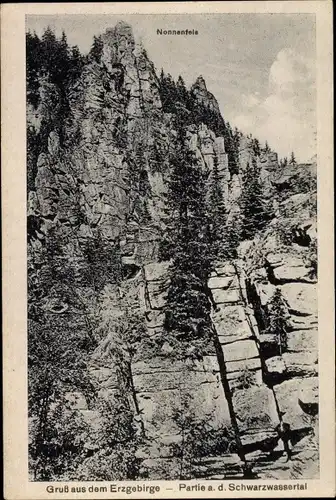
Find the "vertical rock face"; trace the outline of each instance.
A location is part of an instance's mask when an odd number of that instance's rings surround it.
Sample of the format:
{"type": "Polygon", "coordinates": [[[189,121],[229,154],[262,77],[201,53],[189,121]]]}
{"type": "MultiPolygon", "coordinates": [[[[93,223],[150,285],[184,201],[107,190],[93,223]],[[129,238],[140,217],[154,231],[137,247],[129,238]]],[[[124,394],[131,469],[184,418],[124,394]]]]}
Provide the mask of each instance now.
{"type": "Polygon", "coordinates": [[[192,85],[191,90],[192,94],[196,97],[196,100],[200,103],[205,104],[209,106],[210,110],[220,115],[220,111],[218,103],[215,97],[207,90],[206,83],[203,76],[199,76],[196,80],[196,82],[192,85]]]}
{"type": "MultiPolygon", "coordinates": [[[[30,198],[29,213],[41,218],[42,226],[56,225],[67,234],[69,224],[82,239],[84,234],[90,235],[99,229],[103,237],[113,241],[119,238],[124,242],[129,257],[132,244],[135,261],[145,262],[156,257],[156,244],[163,206],[162,201],[166,176],[165,163],[173,133],[169,116],[163,113],[154,66],[148,59],[145,50],[135,42],[131,27],[122,22],[102,36],[103,47],[100,64],[92,60],[84,68],[80,80],[71,89],[68,97],[72,119],[65,126],[67,144],[61,147],[57,128],[49,133],[46,150],[37,158],[37,171],[34,188],[36,196],[30,198]],[[139,182],[139,170],[133,180],[129,156],[135,155],[140,146],[145,149],[143,171],[139,182]],[[151,151],[159,145],[161,149],[161,165],[154,164],[151,151]],[[144,220],[142,213],[145,208],[149,210],[149,220],[144,220]]],[[[213,158],[217,156],[225,194],[228,198],[229,184],[228,160],[223,137],[218,137],[204,124],[189,127],[189,142],[206,170],[212,172],[213,158]]],[[[37,110],[28,107],[28,126],[38,132],[42,119],[52,118],[56,106],[50,102],[53,96],[57,106],[60,99],[56,86],[43,81],[40,88],[41,102],[37,110]]],[[[220,113],[217,102],[207,90],[203,79],[198,79],[195,91],[205,92],[204,98],[213,100],[216,112],[220,113]]]]}
{"type": "MultiPolygon", "coordinates": [[[[277,207],[277,215],[264,234],[241,246],[239,259],[218,264],[208,283],[212,306],[211,319],[214,337],[203,347],[203,357],[199,357],[195,345],[186,346],[183,351],[167,333],[164,324],[164,309],[169,281],[169,263],[158,263],[158,248],[169,167],[167,160],[174,134],[171,115],[163,112],[158,81],[154,68],[145,51],[134,39],[131,27],[123,22],[102,34],[102,52],[100,62],[92,60],[86,63],[79,81],[71,88],[68,96],[69,112],[62,134],[55,120],[62,98],[56,86],[41,78],[39,83],[40,103],[38,108],[27,107],[27,127],[36,133],[42,130],[46,138],[43,146],[36,156],[34,181],[28,193],[29,249],[37,263],[52,229],[62,243],[64,258],[77,264],[77,272],[82,273],[83,247],[97,234],[103,242],[119,245],[123,272],[121,282],[94,292],[96,303],[90,305],[101,323],[108,321],[102,312],[106,306],[111,325],[127,320],[129,314],[137,314],[137,325],[141,324],[141,332],[127,355],[129,400],[144,440],[138,454],[142,461],[144,477],[163,479],[164,470],[171,470],[171,477],[178,477],[182,431],[178,413],[185,411],[199,420],[206,445],[192,476],[207,478],[242,477],[243,463],[252,462],[260,477],[295,478],[295,460],[311,464],[317,452],[313,432],[318,411],[318,394],[316,276],[311,249],[316,242],[316,213],[312,192],[292,193],[298,177],[307,180],[307,168],[298,166],[296,172],[279,171],[276,152],[263,152],[257,157],[249,138],[241,135],[239,146],[239,172],[230,174],[227,140],[202,123],[188,125],[188,143],[211,180],[215,156],[228,212],[236,209],[241,190],[242,172],[254,157],[258,161],[264,186],[287,193],[277,207]],[[277,337],[266,329],[273,295],[279,289],[287,307],[287,348],[280,352],[277,337]],[[294,460],[284,465],[283,443],[279,430],[281,423],[289,424],[294,460]],[[290,231],[291,244],[280,240],[290,231]],[[51,124],[50,129],[43,130],[43,120],[51,124]]],[[[108,400],[121,382],[115,365],[117,341],[112,326],[91,357],[90,374],[99,386],[99,394],[108,400]]],[[[197,101],[208,106],[215,114],[221,115],[216,98],[207,90],[204,78],[199,76],[191,90],[197,101]]],[[[80,408],[87,417],[90,412],[79,394],[80,408]]],[[[312,468],[303,477],[315,478],[317,471],[312,468]]],[[[59,315],[68,313],[66,305],[58,310],[59,315]]]]}

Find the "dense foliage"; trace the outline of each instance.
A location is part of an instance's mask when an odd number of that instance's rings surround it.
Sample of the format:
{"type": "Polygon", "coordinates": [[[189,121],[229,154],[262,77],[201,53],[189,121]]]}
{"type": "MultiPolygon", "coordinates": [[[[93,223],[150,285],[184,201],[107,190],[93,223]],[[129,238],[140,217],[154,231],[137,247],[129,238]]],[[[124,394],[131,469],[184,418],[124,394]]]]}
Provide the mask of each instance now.
{"type": "Polygon", "coordinates": [[[39,127],[28,129],[27,134],[27,152],[28,190],[34,190],[34,182],[36,174],[36,168],[37,158],[40,153],[47,151],[49,133],[56,130],[62,146],[66,141],[66,125],[72,118],[68,98],[69,90],[81,76],[85,61],[77,46],[69,47],[65,33],[58,40],[52,29],[48,27],[40,38],[36,33],[26,32],[26,89],[27,103],[37,109],[42,101],[43,92],[43,109],[40,114],[42,118],[39,127]]]}
{"type": "Polygon", "coordinates": [[[183,79],[180,75],[176,83],[170,74],[165,74],[162,69],[159,80],[159,88],[162,105],[164,112],[177,114],[184,125],[205,123],[217,136],[224,136],[226,148],[228,155],[230,173],[238,173],[238,155],[237,144],[235,140],[230,126],[227,126],[220,113],[210,107],[210,105],[199,100],[192,87],[189,91],[186,87],[183,79]]]}
{"type": "Polygon", "coordinates": [[[260,179],[260,169],[258,166],[255,157],[252,160],[252,166],[248,163],[244,171],[242,181],[242,191],[239,202],[241,210],[241,237],[243,240],[248,239],[252,239],[256,233],[264,228],[272,216],[272,209],[271,200],[267,199],[264,194],[260,179]]]}
{"type": "Polygon", "coordinates": [[[62,36],[59,40],[49,26],[44,32],[40,40],[37,34],[28,32],[26,35],[26,58],[27,96],[28,102],[36,107],[40,101],[39,91],[40,79],[45,78],[51,83],[56,85],[64,99],[66,99],[66,91],[80,76],[84,63],[84,58],[81,54],[77,46],[70,47],[67,42],[67,37],[63,31],[62,36]]]}
{"type": "Polygon", "coordinates": [[[171,160],[171,172],[166,199],[166,212],[167,216],[165,232],[161,245],[161,258],[165,260],[172,260],[170,272],[171,283],[169,289],[165,308],[167,329],[175,331],[178,336],[194,337],[206,335],[209,323],[210,306],[206,291],[206,285],[211,267],[211,260],[208,236],[209,221],[206,208],[205,187],[206,182],[205,175],[199,163],[186,144],[186,133],[182,125],[177,129],[176,146],[171,160]]]}
{"type": "Polygon", "coordinates": [[[133,414],[129,406],[126,395],[117,390],[114,395],[110,397],[108,401],[104,399],[97,400],[96,410],[100,415],[97,428],[90,437],[90,447],[94,452],[82,462],[77,472],[76,480],[107,481],[111,481],[133,480],[137,479],[139,471],[139,460],[135,454],[138,440],[134,423],[133,414]]]}
{"type": "Polygon", "coordinates": [[[215,429],[211,426],[206,418],[201,418],[197,416],[192,404],[192,399],[186,389],[180,387],[177,403],[173,410],[173,419],[176,425],[180,438],[179,442],[173,444],[171,448],[173,455],[178,458],[178,465],[176,473],[176,479],[182,480],[194,478],[198,468],[202,462],[202,457],[216,456],[236,450],[233,433],[231,428],[221,427],[215,429]]]}

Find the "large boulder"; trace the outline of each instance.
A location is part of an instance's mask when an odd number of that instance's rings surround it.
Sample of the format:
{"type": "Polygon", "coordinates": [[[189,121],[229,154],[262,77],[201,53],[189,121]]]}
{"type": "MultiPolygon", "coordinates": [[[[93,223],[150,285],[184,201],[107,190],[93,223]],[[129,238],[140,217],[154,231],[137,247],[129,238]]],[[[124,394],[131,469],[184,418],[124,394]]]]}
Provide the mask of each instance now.
{"type": "Polygon", "coordinates": [[[241,302],[241,297],[238,289],[230,289],[226,290],[222,289],[214,289],[212,292],[213,298],[215,303],[218,304],[236,304],[241,302]]]}
{"type": "Polygon", "coordinates": [[[299,316],[293,315],[289,318],[288,323],[291,330],[291,331],[312,330],[316,330],[316,329],[318,325],[318,320],[316,312],[312,312],[310,315],[304,316],[299,316]]]}
{"type": "Polygon", "coordinates": [[[317,310],[317,295],[315,286],[310,284],[300,283],[291,283],[289,284],[285,284],[281,286],[281,292],[288,305],[290,312],[293,312],[295,314],[304,316],[314,314],[317,310]]]}
{"type": "Polygon", "coordinates": [[[212,312],[212,318],[220,343],[223,344],[230,343],[235,341],[247,339],[251,337],[253,333],[242,305],[228,305],[222,304],[216,309],[218,310],[212,312]]]}
{"type": "Polygon", "coordinates": [[[285,352],[282,356],[286,369],[288,376],[293,377],[304,377],[315,376],[318,374],[317,357],[317,352],[303,351],[292,353],[285,352]]]}
{"type": "Polygon", "coordinates": [[[247,375],[249,376],[253,371],[257,371],[261,369],[261,362],[260,358],[256,357],[255,358],[245,359],[238,361],[234,361],[226,362],[225,367],[226,365],[226,370],[228,375],[228,379],[230,379],[230,374],[232,373],[234,377],[239,377],[247,375]]]}
{"type": "Polygon", "coordinates": [[[278,377],[282,377],[286,371],[286,366],[282,356],[275,356],[266,360],[265,363],[266,368],[268,375],[275,378],[278,377]]]}
{"type": "Polygon", "coordinates": [[[296,330],[288,333],[287,338],[287,352],[312,351],[317,351],[318,347],[318,333],[316,328],[311,330],[296,330]]]}
{"type": "Polygon", "coordinates": [[[238,278],[237,278],[233,276],[229,277],[221,276],[214,276],[209,279],[208,285],[210,289],[223,289],[225,290],[231,287],[237,288],[238,286],[238,278]]]}
{"type": "Polygon", "coordinates": [[[206,420],[215,428],[231,426],[230,414],[221,383],[216,356],[205,356],[202,361],[180,360],[181,361],[158,357],[145,361],[136,362],[132,364],[133,383],[147,438],[161,440],[178,435],[180,431],[175,416],[184,412],[189,415],[194,415],[195,420],[206,420]]]}
{"type": "Polygon", "coordinates": [[[281,253],[271,252],[266,255],[265,260],[268,267],[274,280],[280,283],[293,282],[297,281],[310,283],[314,281],[310,276],[310,269],[307,267],[303,258],[299,256],[288,253],[281,253]]]}
{"type": "Polygon", "coordinates": [[[253,334],[250,328],[249,324],[246,320],[243,322],[237,324],[236,328],[232,327],[224,320],[218,320],[215,324],[219,340],[222,345],[238,341],[246,340],[250,338],[253,334]]]}
{"type": "Polygon", "coordinates": [[[305,386],[301,388],[298,394],[298,401],[301,408],[307,414],[312,416],[316,416],[318,412],[319,402],[319,389],[318,378],[314,377],[305,382],[305,386]]]}
{"type": "Polygon", "coordinates": [[[162,263],[154,262],[156,263],[151,263],[144,266],[144,271],[145,279],[147,282],[163,280],[167,278],[167,274],[169,267],[170,263],[168,262],[160,262],[162,263]]]}
{"type": "Polygon", "coordinates": [[[259,353],[256,344],[254,340],[242,340],[225,345],[223,348],[224,359],[226,363],[234,361],[246,360],[252,358],[259,358],[259,353]]]}
{"type": "Polygon", "coordinates": [[[273,296],[275,292],[276,288],[275,286],[269,283],[262,283],[256,282],[255,285],[256,292],[259,297],[261,305],[266,306],[273,296]]]}
{"type": "Polygon", "coordinates": [[[246,432],[250,430],[262,430],[275,429],[279,422],[279,418],[277,410],[276,403],[272,390],[265,386],[255,387],[255,386],[245,389],[235,391],[233,395],[233,405],[238,423],[241,432],[246,432]]]}
{"type": "Polygon", "coordinates": [[[162,310],[166,302],[167,284],[161,281],[151,281],[147,283],[148,300],[151,309],[162,310]]]}
{"type": "Polygon", "coordinates": [[[298,401],[304,398],[306,394],[311,394],[312,386],[317,383],[317,378],[295,378],[290,380],[285,381],[280,384],[273,386],[279,409],[282,414],[283,421],[289,424],[292,430],[294,431],[311,428],[311,423],[306,413],[302,409],[298,401]]]}
{"type": "Polygon", "coordinates": [[[293,282],[297,281],[310,283],[317,282],[310,277],[310,269],[303,265],[296,265],[298,266],[289,265],[285,263],[285,264],[278,267],[273,271],[274,277],[277,281],[282,282],[293,282]]]}
{"type": "Polygon", "coordinates": [[[278,438],[276,428],[279,423],[279,419],[275,399],[272,391],[264,385],[259,387],[255,386],[234,391],[233,398],[233,405],[239,428],[242,443],[245,448],[246,452],[251,452],[257,449],[271,451],[277,446],[278,438]]]}
{"type": "Polygon", "coordinates": [[[236,275],[236,270],[233,264],[227,263],[217,267],[211,274],[211,276],[223,276],[227,277],[236,275]]]}

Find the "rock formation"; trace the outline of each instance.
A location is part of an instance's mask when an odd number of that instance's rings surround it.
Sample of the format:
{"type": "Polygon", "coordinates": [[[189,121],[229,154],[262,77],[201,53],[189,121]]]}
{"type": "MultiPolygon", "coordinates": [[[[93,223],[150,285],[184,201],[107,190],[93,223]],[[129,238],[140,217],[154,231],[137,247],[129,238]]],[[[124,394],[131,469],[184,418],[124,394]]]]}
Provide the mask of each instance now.
{"type": "MultiPolygon", "coordinates": [[[[312,478],[318,475],[318,376],[316,240],[316,165],[294,165],[280,169],[275,151],[255,153],[250,138],[241,134],[238,146],[238,169],[230,169],[228,136],[199,121],[187,126],[189,148],[194,152],[211,182],[215,156],[228,214],[238,212],[243,170],[255,158],[265,192],[276,193],[275,214],[265,230],[239,245],[237,258],[217,263],[208,282],[211,304],[212,337],[198,357],[197,341],[181,348],[165,331],[164,307],[169,280],[169,262],[158,262],[158,248],[162,232],[170,150],[175,133],[172,114],[164,112],[160,96],[159,80],[144,48],[137,44],[128,25],[120,23],[102,35],[101,60],[86,60],[79,78],[66,95],[69,107],[67,118],[60,125],[55,118],[63,100],[59,89],[45,77],[39,76],[39,104],[27,106],[27,129],[40,139],[40,146],[28,158],[28,237],[30,276],[37,288],[42,287],[44,253],[52,234],[60,244],[62,258],[75,274],[70,297],[52,281],[40,300],[49,318],[62,317],[71,325],[79,315],[86,329],[94,329],[96,344],[87,363],[89,376],[100,397],[108,401],[122,387],[128,399],[140,441],[136,454],[140,464],[138,478],[161,479],[185,477],[216,478],[243,477],[244,466],[249,463],[260,478],[312,478]],[[280,290],[286,309],[286,348],[282,349],[276,335],[269,330],[272,301],[276,290],[280,290]],[[184,446],[183,413],[198,424],[197,431],[204,446],[182,466],[180,448],[184,446]],[[106,248],[108,253],[119,252],[121,278],[115,281],[109,279],[110,258],[102,251],[106,248]],[[278,427],[283,423],[289,424],[292,459],[288,462],[278,427]],[[85,257],[89,247],[98,258],[88,275],[85,257]],[[131,340],[125,340],[124,331],[131,331],[131,340]],[[83,304],[74,306],[74,295],[83,304]]],[[[68,391],[68,400],[93,429],[97,423],[98,411],[82,391],[68,391]]],[[[201,75],[190,89],[193,97],[222,119],[216,98],[207,91],[205,80],[201,75]]],[[[96,449],[87,441],[87,450],[96,449]]]]}

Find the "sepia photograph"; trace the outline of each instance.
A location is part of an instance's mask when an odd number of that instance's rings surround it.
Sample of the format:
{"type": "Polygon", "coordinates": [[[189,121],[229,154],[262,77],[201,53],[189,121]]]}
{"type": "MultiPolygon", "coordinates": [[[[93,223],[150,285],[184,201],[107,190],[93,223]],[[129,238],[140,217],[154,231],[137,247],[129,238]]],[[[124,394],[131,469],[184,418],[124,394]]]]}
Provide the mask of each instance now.
{"type": "Polygon", "coordinates": [[[319,472],[318,419],[318,366],[316,170],[315,20],[313,15],[274,15],[224,14],[203,16],[130,16],[120,20],[113,16],[26,16],[28,335],[29,467],[32,481],[94,480],[271,478],[275,479],[316,478],[319,472]]]}
{"type": "MultiPolygon", "coordinates": [[[[5,454],[13,460],[20,450],[20,464],[13,465],[7,479],[8,500],[79,498],[125,498],[218,497],[248,497],[269,488],[263,495],[306,496],[332,487],[326,447],[330,447],[330,466],[334,457],[332,407],[332,329],[333,292],[325,279],[332,276],[332,222],[332,196],[331,143],[322,149],[320,140],[328,140],[328,123],[321,125],[321,33],[316,1],[299,10],[280,7],[271,12],[265,8],[223,8],[183,9],[179,1],[175,11],[166,4],[145,14],[140,8],[80,9],[74,4],[22,11],[20,19],[20,64],[2,56],[3,66],[20,68],[18,100],[22,96],[22,114],[16,115],[22,141],[20,169],[9,182],[9,168],[4,172],[7,185],[21,186],[17,198],[6,196],[7,205],[20,216],[20,224],[6,218],[5,235],[18,234],[7,257],[11,318],[11,336],[20,331],[16,345],[5,335],[7,376],[21,380],[15,401],[8,385],[4,388],[7,407],[5,454]],[[14,483],[14,468],[23,477],[22,493],[14,483]],[[13,437],[15,411],[20,444],[13,437]]],[[[7,108],[15,119],[14,93],[7,108]]],[[[330,63],[328,43],[324,61],[330,63]]]]}

